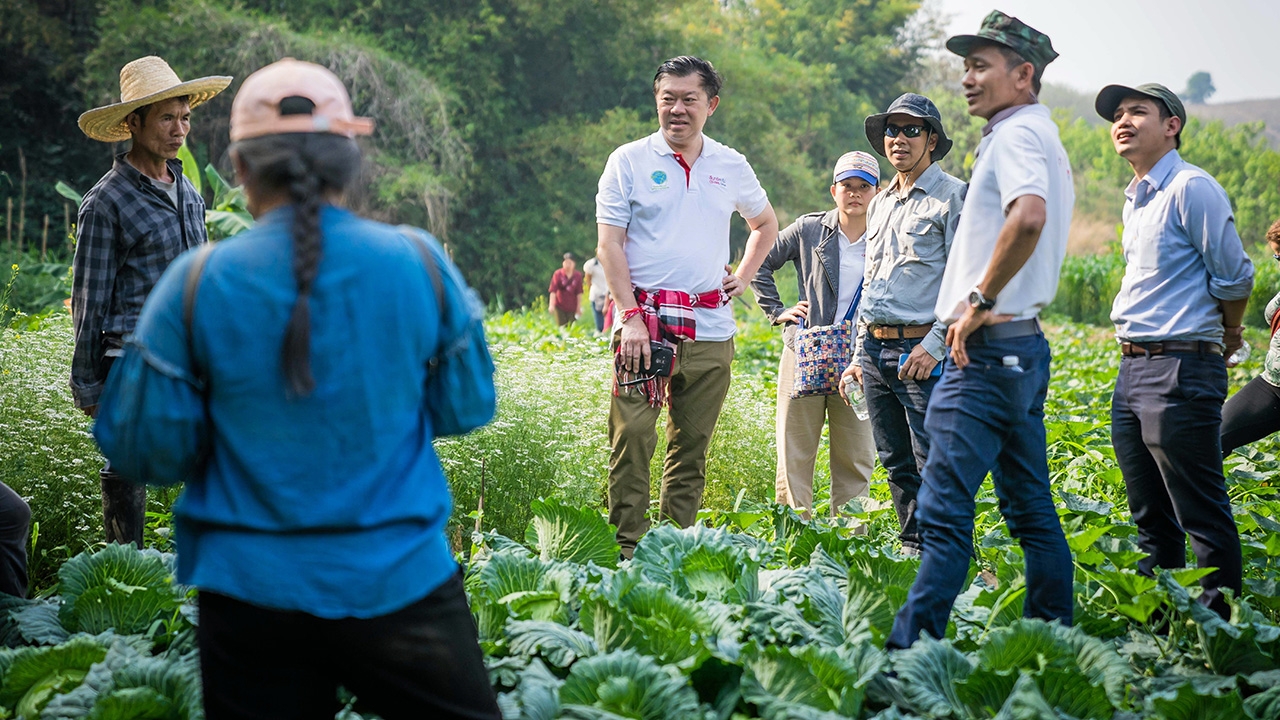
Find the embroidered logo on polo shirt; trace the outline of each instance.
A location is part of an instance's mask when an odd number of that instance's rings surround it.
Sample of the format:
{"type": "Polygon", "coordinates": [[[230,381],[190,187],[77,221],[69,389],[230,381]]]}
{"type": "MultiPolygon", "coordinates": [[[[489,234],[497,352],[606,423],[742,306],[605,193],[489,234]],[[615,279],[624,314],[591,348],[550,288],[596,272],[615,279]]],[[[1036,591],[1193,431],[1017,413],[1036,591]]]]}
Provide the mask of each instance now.
{"type": "Polygon", "coordinates": [[[667,185],[668,176],[667,173],[661,170],[657,170],[652,173],[650,177],[654,184],[650,191],[666,189],[670,186],[667,185]]]}
{"type": "Polygon", "coordinates": [[[712,185],[718,186],[723,188],[727,188],[727,183],[726,179],[712,175],[708,176],[708,182],[712,185]]]}

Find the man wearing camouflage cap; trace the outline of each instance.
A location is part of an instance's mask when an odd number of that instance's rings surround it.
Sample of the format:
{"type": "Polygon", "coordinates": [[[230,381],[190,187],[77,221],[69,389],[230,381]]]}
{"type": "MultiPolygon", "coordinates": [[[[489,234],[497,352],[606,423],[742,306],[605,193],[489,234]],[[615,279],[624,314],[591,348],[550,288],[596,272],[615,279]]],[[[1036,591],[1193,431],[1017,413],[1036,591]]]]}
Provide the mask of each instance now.
{"type": "Polygon", "coordinates": [[[935,320],[934,307],[965,196],[966,184],[935,165],[952,147],[935,104],[924,96],[908,92],[894,101],[885,112],[865,118],[865,136],[878,154],[887,157],[898,173],[885,191],[878,194],[868,206],[866,281],[853,360],[843,376],[863,384],[877,451],[888,474],[888,482],[899,524],[904,555],[918,555],[920,542],[915,515],[921,474],[930,447],[924,424],[928,401],[942,368],[938,365],[945,355],[945,324],[935,320]]]}
{"type": "Polygon", "coordinates": [[[1107,85],[1096,97],[1095,110],[1110,122],[1114,150],[1129,162],[1135,174],[1125,190],[1123,250],[1127,268],[1111,314],[1123,355],[1112,402],[1112,439],[1142,551],[1149,554],[1139,562],[1139,571],[1150,576],[1156,568],[1182,568],[1186,562],[1185,537],[1189,535],[1198,566],[1217,568],[1199,581],[1204,590],[1197,600],[1227,619],[1232,613],[1221,588],[1241,593],[1241,550],[1223,474],[1219,433],[1227,387],[1226,358],[1242,345],[1242,317],[1253,286],[1253,268],[1234,225],[1231,205],[1223,188],[1205,171],[1182,160],[1177,150],[1187,114],[1178,96],[1160,84],[1144,84],[1134,87],[1107,85]]]}
{"type": "Polygon", "coordinates": [[[1049,484],[1043,412],[1049,377],[1050,350],[1039,325],[1038,314],[1055,296],[1074,200],[1069,164],[1049,111],[1035,100],[1044,67],[1056,57],[1048,37],[1014,18],[993,10],[977,34],[950,37],[946,48],[966,59],[962,85],[970,114],[986,118],[966,199],[935,306],[936,319],[948,325],[947,341],[952,350],[942,377],[931,396],[924,428],[932,442],[924,469],[916,517],[922,538],[921,567],[887,642],[889,648],[907,648],[924,632],[938,639],[944,636],[950,610],[967,577],[972,549],[976,493],[989,470],[1011,535],[1018,540],[1025,557],[1027,591],[1023,615],[1071,624],[1073,562],[1055,508],[1049,484]]]}

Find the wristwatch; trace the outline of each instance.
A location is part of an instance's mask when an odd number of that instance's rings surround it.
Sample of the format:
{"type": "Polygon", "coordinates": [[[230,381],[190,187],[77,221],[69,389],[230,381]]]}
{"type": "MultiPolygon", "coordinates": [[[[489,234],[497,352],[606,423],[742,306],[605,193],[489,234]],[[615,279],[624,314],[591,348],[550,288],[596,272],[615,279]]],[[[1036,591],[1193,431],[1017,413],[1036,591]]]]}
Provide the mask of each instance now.
{"type": "Polygon", "coordinates": [[[976,285],[970,292],[968,300],[970,307],[976,311],[987,311],[992,309],[996,303],[996,298],[986,298],[976,285]]]}

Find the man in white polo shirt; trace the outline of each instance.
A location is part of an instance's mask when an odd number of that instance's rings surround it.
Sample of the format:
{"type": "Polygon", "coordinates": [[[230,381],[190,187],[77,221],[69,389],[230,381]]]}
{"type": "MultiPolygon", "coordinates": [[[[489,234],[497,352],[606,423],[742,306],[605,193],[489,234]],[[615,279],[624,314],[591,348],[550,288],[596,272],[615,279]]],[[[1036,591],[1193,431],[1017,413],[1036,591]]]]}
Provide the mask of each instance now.
{"type": "Polygon", "coordinates": [[[907,648],[924,633],[942,639],[955,598],[963,588],[970,567],[976,495],[989,470],[1009,531],[1023,549],[1026,567],[1025,616],[1072,624],[1073,561],[1055,509],[1049,482],[1043,410],[1049,377],[1050,349],[1039,327],[1038,314],[1055,296],[1074,200],[1069,163],[1048,109],[1035,100],[1044,67],[1057,57],[1048,37],[1014,18],[995,10],[986,17],[978,34],[950,37],[946,48],[966,59],[962,85],[970,114],[988,119],[977,152],[971,181],[934,310],[938,319],[948,325],[947,342],[952,351],[942,378],[931,395],[924,427],[932,442],[923,472],[916,517],[922,540],[921,567],[887,641],[888,648],[907,648]]]}
{"type": "Polygon", "coordinates": [[[770,250],[778,232],[777,218],[751,166],[740,153],[701,134],[703,126],[718,105],[722,79],[708,61],[682,55],[661,64],[652,84],[660,129],[652,135],[616,148],[606,164],[597,193],[598,256],[616,304],[615,379],[610,412],[609,512],[625,557],[630,557],[639,538],[649,527],[650,463],[656,447],[656,424],[662,405],[668,406],[667,443],[659,506],[660,517],[686,527],[694,523],[705,485],[706,452],[728,389],[736,328],[729,300],[742,293],[770,250]],[[734,211],[746,219],[751,230],[743,259],[734,273],[730,271],[729,221],[734,211]],[[662,359],[674,351],[669,375],[660,374],[662,359]]]}

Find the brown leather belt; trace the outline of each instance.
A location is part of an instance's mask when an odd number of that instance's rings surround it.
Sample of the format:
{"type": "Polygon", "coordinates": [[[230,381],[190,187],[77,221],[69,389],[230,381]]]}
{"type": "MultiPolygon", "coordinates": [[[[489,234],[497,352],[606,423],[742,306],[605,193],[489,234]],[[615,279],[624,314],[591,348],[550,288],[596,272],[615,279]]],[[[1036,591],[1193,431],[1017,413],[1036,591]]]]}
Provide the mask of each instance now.
{"type": "Polygon", "coordinates": [[[874,324],[869,327],[870,333],[877,339],[883,340],[894,339],[916,339],[925,337],[931,332],[933,324],[911,325],[882,325],[874,324]]]}
{"type": "Polygon", "coordinates": [[[1122,341],[1121,346],[1122,356],[1141,356],[1158,355],[1168,353],[1206,353],[1220,356],[1223,352],[1222,346],[1216,343],[1200,341],[1177,341],[1149,342],[1145,343],[1122,341]]]}

